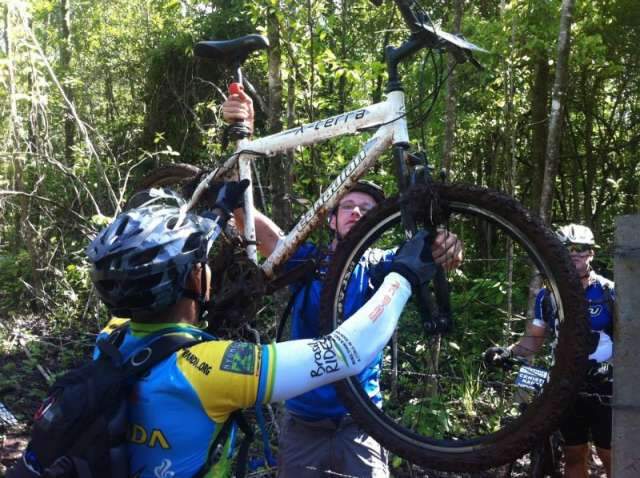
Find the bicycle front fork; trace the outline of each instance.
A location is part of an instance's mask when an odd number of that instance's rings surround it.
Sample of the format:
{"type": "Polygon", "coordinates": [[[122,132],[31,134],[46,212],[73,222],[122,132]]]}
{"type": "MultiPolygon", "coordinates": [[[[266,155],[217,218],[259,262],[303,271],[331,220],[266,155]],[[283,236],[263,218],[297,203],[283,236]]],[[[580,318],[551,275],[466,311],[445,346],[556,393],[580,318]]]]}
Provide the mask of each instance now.
{"type": "MultiPolygon", "coordinates": [[[[393,156],[401,199],[401,220],[407,238],[411,238],[422,224],[429,234],[432,243],[438,232],[438,224],[434,218],[440,216],[439,211],[433,210],[440,207],[438,199],[432,192],[431,186],[432,180],[425,153],[410,153],[408,143],[398,143],[393,146],[393,156]],[[427,194],[411,194],[418,189],[424,189],[427,194]],[[417,217],[416,211],[422,211],[421,217],[417,217]],[[423,203],[426,196],[428,204],[423,203]]],[[[443,268],[437,264],[431,288],[427,283],[416,293],[424,329],[425,335],[433,335],[447,333],[452,329],[452,317],[450,305],[448,282],[443,268]]]]}

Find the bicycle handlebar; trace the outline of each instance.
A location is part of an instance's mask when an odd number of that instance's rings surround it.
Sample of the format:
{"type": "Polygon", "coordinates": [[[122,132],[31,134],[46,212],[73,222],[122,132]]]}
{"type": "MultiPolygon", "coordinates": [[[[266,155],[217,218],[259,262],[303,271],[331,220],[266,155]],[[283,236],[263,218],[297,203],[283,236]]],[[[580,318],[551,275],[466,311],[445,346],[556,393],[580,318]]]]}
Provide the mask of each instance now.
{"type": "MultiPolygon", "coordinates": [[[[457,61],[462,62],[468,61],[479,69],[483,69],[482,65],[473,57],[472,52],[479,52],[488,53],[488,51],[468,41],[461,36],[448,33],[435,26],[424,11],[416,13],[414,9],[416,4],[415,0],[394,0],[407,26],[412,33],[411,37],[402,45],[394,51],[396,63],[423,48],[445,48],[454,55],[457,61]]],[[[378,7],[382,2],[371,0],[378,7]]]]}

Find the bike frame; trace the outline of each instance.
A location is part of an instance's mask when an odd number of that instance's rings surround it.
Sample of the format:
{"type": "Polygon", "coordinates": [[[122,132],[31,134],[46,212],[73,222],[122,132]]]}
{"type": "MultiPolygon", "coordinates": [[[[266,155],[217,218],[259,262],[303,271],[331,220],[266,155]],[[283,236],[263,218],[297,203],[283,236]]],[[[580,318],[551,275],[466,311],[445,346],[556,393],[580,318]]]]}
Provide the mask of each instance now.
{"type": "MultiPolygon", "coordinates": [[[[405,96],[403,91],[391,91],[384,101],[362,108],[313,122],[278,133],[257,139],[242,139],[237,142],[236,152],[220,167],[208,175],[196,189],[187,208],[196,203],[201,194],[210,180],[220,179],[238,163],[240,179],[251,179],[251,161],[260,156],[273,156],[299,147],[313,145],[329,139],[349,134],[356,134],[368,129],[377,128],[372,138],[367,141],[353,158],[300,219],[297,223],[278,243],[274,251],[260,266],[267,277],[272,278],[277,267],[285,262],[309,236],[310,234],[338,204],[340,200],[350,189],[373,165],[383,152],[393,145],[401,145],[406,149],[409,141],[405,107],[405,96]]],[[[255,217],[253,213],[253,189],[251,184],[244,194],[244,225],[245,237],[250,243],[247,247],[248,257],[257,264],[257,259],[255,217]]]]}

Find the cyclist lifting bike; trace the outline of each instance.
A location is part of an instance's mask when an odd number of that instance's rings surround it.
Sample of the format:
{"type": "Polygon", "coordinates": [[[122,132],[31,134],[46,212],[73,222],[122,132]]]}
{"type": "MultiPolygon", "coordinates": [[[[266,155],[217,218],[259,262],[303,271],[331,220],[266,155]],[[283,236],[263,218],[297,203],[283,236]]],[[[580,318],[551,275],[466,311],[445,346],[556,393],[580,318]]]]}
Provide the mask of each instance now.
{"type": "MultiPolygon", "coordinates": [[[[257,308],[246,305],[253,300],[259,305],[262,296],[305,277],[316,266],[305,263],[294,269],[284,268],[285,263],[383,153],[391,153],[399,194],[382,201],[353,226],[335,251],[324,278],[320,315],[323,334],[332,331],[349,317],[345,302],[361,260],[369,251],[392,250],[423,227],[434,239],[440,231],[453,233],[465,243],[465,262],[460,270],[448,271],[434,265],[433,279],[414,294],[415,299],[404,310],[394,339],[383,352],[381,378],[383,404],[374,404],[356,377],[337,384],[338,394],[356,421],[386,448],[414,462],[442,470],[459,471],[478,470],[509,462],[521,455],[555,427],[587,366],[587,337],[586,304],[569,255],[557,237],[513,198],[493,190],[466,184],[449,184],[432,178],[424,152],[412,150],[406,110],[402,66],[423,50],[428,54],[447,52],[459,62],[477,64],[471,53],[482,50],[466,40],[439,30],[415,1],[394,0],[410,33],[400,45],[384,48],[388,79],[384,101],[268,136],[252,138],[242,124],[231,128],[229,137],[237,143],[234,154],[207,173],[191,165],[172,165],[152,172],[143,186],[187,185],[192,193],[186,208],[198,208],[210,184],[236,173],[242,179],[251,179],[251,162],[260,156],[264,158],[348,134],[373,132],[350,162],[262,262],[258,260],[252,189],[245,191],[242,236],[228,227],[226,233],[232,258],[216,288],[215,308],[241,304],[248,315],[257,308]],[[482,364],[482,351],[497,343],[510,343],[524,336],[531,289],[537,290],[543,285],[557,304],[557,333],[540,345],[550,351],[549,375],[542,388],[523,409],[519,404],[515,387],[495,388],[482,364]]],[[[229,91],[238,92],[242,82],[241,66],[250,54],[269,46],[262,36],[250,35],[232,40],[199,42],[195,55],[228,64],[236,74],[229,91]]],[[[443,70],[435,60],[437,82],[442,80],[443,70]]]]}

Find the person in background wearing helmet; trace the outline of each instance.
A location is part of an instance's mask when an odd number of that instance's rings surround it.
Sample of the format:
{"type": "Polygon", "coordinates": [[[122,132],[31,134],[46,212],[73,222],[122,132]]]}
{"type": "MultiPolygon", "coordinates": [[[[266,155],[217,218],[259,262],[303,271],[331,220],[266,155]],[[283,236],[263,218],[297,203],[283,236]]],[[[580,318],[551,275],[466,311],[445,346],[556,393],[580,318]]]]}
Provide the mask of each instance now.
{"type": "MultiPolygon", "coordinates": [[[[173,354],[136,382],[130,407],[131,434],[129,448],[131,473],[138,478],[212,476],[222,470],[210,461],[213,440],[235,409],[292,398],[310,390],[361,372],[390,339],[412,287],[417,287],[429,280],[427,263],[423,258],[428,244],[426,232],[420,232],[400,249],[379,289],[350,319],[327,336],[266,345],[214,340],[201,329],[201,319],[207,307],[211,279],[207,256],[212,244],[229,216],[225,211],[234,210],[248,182],[225,182],[214,194],[214,211],[200,215],[190,212],[182,215],[179,207],[163,204],[153,199],[121,214],[91,242],[87,250],[91,268],[91,277],[100,298],[112,314],[131,319],[120,349],[126,355],[164,332],[185,334],[201,342],[173,354]],[[319,364],[316,351],[319,347],[324,352],[319,364]],[[381,309],[382,315],[371,319],[381,309]],[[321,367],[323,373],[312,373],[321,367]]],[[[122,325],[123,319],[114,319],[102,333],[107,333],[122,325]]]]}
{"type": "MultiPolygon", "coordinates": [[[[561,227],[557,232],[558,236],[568,249],[573,263],[579,276],[588,302],[594,349],[589,356],[590,365],[585,382],[584,389],[562,419],[560,430],[564,438],[565,478],[588,477],[589,439],[594,442],[598,455],[604,466],[607,476],[611,476],[611,449],[612,415],[610,404],[612,389],[612,377],[613,331],[614,283],[594,272],[591,267],[596,246],[592,231],[586,226],[574,224],[561,227]]],[[[527,334],[511,347],[490,347],[485,353],[485,360],[488,365],[496,365],[514,355],[527,358],[535,354],[542,346],[547,328],[553,329],[556,313],[556,306],[547,289],[543,287],[537,295],[535,307],[535,317],[527,328],[527,334]]]]}
{"type": "MultiPolygon", "coordinates": [[[[278,454],[278,476],[282,478],[324,477],[333,474],[347,476],[383,478],[389,476],[386,450],[355,423],[339,399],[334,385],[326,385],[301,394],[286,401],[286,411],[281,426],[278,454]]],[[[333,232],[333,241],[323,249],[312,243],[303,244],[288,261],[286,268],[291,269],[310,258],[315,258],[319,267],[314,275],[292,286],[291,339],[311,339],[319,336],[319,311],[323,285],[321,277],[328,267],[332,252],[360,219],[384,199],[383,189],[369,181],[358,181],[340,201],[329,217],[329,227],[333,232]]],[[[369,250],[355,269],[349,283],[345,303],[345,317],[352,315],[372,296],[394,259],[395,251],[369,250]]],[[[434,261],[448,269],[457,267],[462,260],[462,244],[454,234],[439,233],[431,245],[434,261]]],[[[258,250],[265,258],[271,254],[284,234],[276,224],[258,211],[255,211],[258,250]]],[[[229,96],[223,105],[223,115],[226,121],[251,121],[253,117],[253,104],[245,93],[229,96]]],[[[382,406],[382,399],[379,382],[381,370],[381,353],[357,376],[373,401],[382,406]]],[[[242,210],[235,211],[237,226],[242,230],[242,210]]]]}

